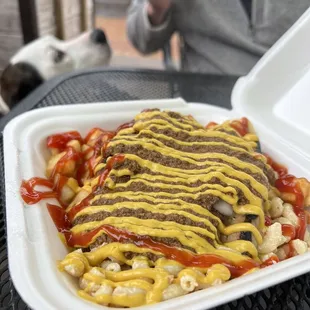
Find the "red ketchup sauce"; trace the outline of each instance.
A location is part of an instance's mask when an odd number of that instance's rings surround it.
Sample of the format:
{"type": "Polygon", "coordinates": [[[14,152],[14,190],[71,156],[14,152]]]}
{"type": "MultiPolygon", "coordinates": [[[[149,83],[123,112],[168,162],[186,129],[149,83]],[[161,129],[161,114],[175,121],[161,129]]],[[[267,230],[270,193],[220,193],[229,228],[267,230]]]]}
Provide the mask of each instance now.
{"type": "Polygon", "coordinates": [[[265,154],[264,155],[267,160],[267,164],[268,164],[272,167],[274,171],[276,171],[279,177],[280,178],[288,174],[288,169],[284,166],[274,161],[269,155],[265,154]]]}
{"type": "Polygon", "coordinates": [[[235,120],[230,123],[230,126],[238,132],[241,136],[245,136],[249,131],[248,125],[249,127],[249,122],[247,118],[244,117],[239,120],[235,120]]]}
{"type": "Polygon", "coordinates": [[[68,218],[66,211],[62,208],[56,205],[47,203],[47,208],[52,219],[57,229],[60,233],[64,233],[64,234],[68,233],[71,227],[71,223],[68,218]]]}
{"type": "Polygon", "coordinates": [[[293,204],[293,208],[295,213],[299,219],[299,225],[296,230],[296,238],[299,239],[303,240],[306,230],[306,226],[307,224],[305,211],[303,210],[304,204],[304,196],[300,187],[297,181],[296,177],[295,177],[291,175],[285,175],[276,180],[275,185],[275,186],[280,192],[285,193],[289,193],[294,195],[294,201],[289,202],[293,204]]]}
{"type": "MultiPolygon", "coordinates": [[[[109,173],[112,169],[115,163],[119,163],[124,162],[125,156],[121,154],[113,156],[108,162],[104,170],[99,177],[98,184],[94,188],[92,193],[91,193],[78,204],[76,205],[67,213],[59,206],[49,204],[47,205],[48,209],[58,231],[66,231],[69,227],[62,223],[71,223],[75,215],[80,211],[89,205],[89,201],[95,196],[94,192],[103,185],[109,173]]],[[[55,187],[52,181],[40,178],[33,178],[27,181],[23,181],[20,191],[23,199],[27,204],[34,204],[38,202],[43,199],[52,198],[59,199],[59,191],[66,182],[66,178],[60,175],[58,183],[57,182],[55,187]],[[40,185],[48,187],[52,189],[54,188],[54,191],[44,192],[38,192],[33,188],[38,185],[40,185]]]]}
{"type": "Polygon", "coordinates": [[[126,157],[122,154],[117,154],[119,155],[114,155],[108,162],[104,170],[99,177],[98,184],[94,187],[93,192],[72,208],[68,213],[69,220],[72,221],[77,213],[89,206],[89,203],[91,199],[95,196],[95,192],[99,187],[103,186],[104,183],[108,175],[112,169],[115,163],[122,163],[126,157]]]}
{"type": "Polygon", "coordinates": [[[288,249],[287,258],[290,258],[294,256],[295,254],[295,249],[291,240],[288,244],[288,249]]]}
{"type": "Polygon", "coordinates": [[[51,198],[55,198],[59,200],[62,188],[66,183],[68,179],[67,177],[58,174],[55,179],[54,182],[46,179],[36,177],[32,178],[27,181],[23,180],[20,188],[20,192],[23,200],[29,205],[37,203],[41,200],[51,198]],[[42,192],[35,189],[36,186],[43,186],[52,189],[52,191],[48,191],[42,192]]]}
{"type": "Polygon", "coordinates": [[[82,160],[82,158],[81,153],[76,151],[73,147],[68,147],[67,150],[66,154],[58,161],[53,170],[51,175],[51,179],[55,179],[53,178],[57,175],[55,174],[61,174],[61,175],[65,172],[63,171],[66,164],[70,161],[72,161],[77,162],[82,160]]]}
{"type": "MultiPolygon", "coordinates": [[[[229,125],[238,132],[241,136],[245,136],[249,131],[249,122],[247,118],[244,117],[239,120],[235,120],[231,122],[230,123],[229,125]]],[[[218,123],[214,122],[209,122],[205,127],[206,129],[210,129],[218,125],[218,123]]]]}
{"type": "Polygon", "coordinates": [[[282,233],[285,237],[289,237],[292,241],[293,240],[296,238],[296,230],[294,226],[293,225],[285,224],[280,225],[282,226],[282,233]]]}
{"type": "Polygon", "coordinates": [[[94,177],[94,170],[97,163],[96,160],[101,153],[104,157],[109,142],[120,130],[132,127],[134,125],[134,121],[130,121],[121,125],[114,131],[105,131],[99,128],[94,128],[89,132],[85,138],[85,143],[93,142],[92,143],[94,146],[88,148],[83,155],[85,159],[92,151],[92,156],[87,160],[85,160],[83,164],[79,167],[77,174],[77,179],[81,187],[83,183],[81,177],[87,173],[89,178],[94,177]],[[101,132],[98,137],[93,140],[91,140],[92,135],[97,131],[101,132]]]}
{"type": "Polygon", "coordinates": [[[206,129],[210,129],[218,125],[218,123],[214,122],[209,122],[205,127],[206,129]]]}
{"type": "Polygon", "coordinates": [[[86,136],[84,140],[84,141],[87,145],[90,141],[90,139],[92,136],[96,131],[100,131],[101,133],[102,129],[100,128],[95,127],[91,129],[86,136]]]}
{"type": "Polygon", "coordinates": [[[67,148],[66,147],[67,143],[73,140],[77,140],[81,143],[83,143],[83,140],[79,132],[75,131],[71,131],[65,133],[52,135],[47,138],[47,147],[50,148],[55,148],[59,149],[60,152],[67,148]]]}
{"type": "MultiPolygon", "coordinates": [[[[294,195],[294,201],[286,201],[293,204],[293,208],[295,213],[299,219],[299,225],[296,230],[295,237],[292,239],[299,239],[303,240],[306,230],[307,222],[306,215],[304,209],[304,196],[301,189],[299,185],[296,177],[288,174],[288,171],[286,167],[282,165],[277,163],[268,155],[264,154],[267,159],[267,163],[277,172],[279,177],[275,183],[275,187],[282,193],[288,193],[294,195]]],[[[287,233],[288,228],[283,228],[282,224],[282,230],[284,233],[284,229],[287,233]]]]}
{"type": "Polygon", "coordinates": [[[272,255],[270,258],[263,262],[260,266],[260,268],[264,268],[270,266],[279,262],[280,261],[278,257],[276,255],[272,255]]]}
{"type": "Polygon", "coordinates": [[[107,235],[115,241],[122,243],[127,241],[129,238],[135,246],[147,248],[161,253],[168,259],[174,260],[188,267],[195,267],[208,268],[215,264],[223,264],[229,269],[233,278],[238,277],[252,269],[259,266],[259,264],[253,260],[249,259],[235,264],[229,260],[219,256],[211,254],[204,254],[196,255],[174,247],[171,247],[163,243],[152,240],[149,236],[145,236],[137,235],[131,232],[108,225],[103,225],[89,232],[80,234],[71,234],[66,236],[67,242],[69,246],[74,246],[78,245],[85,248],[99,232],[103,230],[107,235]]]}
{"type": "Polygon", "coordinates": [[[272,222],[271,218],[267,216],[265,216],[265,226],[271,226],[272,222]]]}
{"type": "Polygon", "coordinates": [[[98,184],[94,188],[92,193],[91,193],[78,204],[71,209],[68,213],[62,208],[56,205],[51,204],[47,204],[48,211],[58,231],[64,235],[66,242],[69,247],[79,246],[83,247],[88,246],[92,239],[102,228],[98,229],[98,228],[85,234],[81,234],[75,235],[70,232],[70,228],[72,227],[72,221],[75,215],[84,208],[89,206],[90,200],[95,196],[95,192],[99,187],[103,186],[106,179],[109,173],[112,169],[115,163],[121,163],[125,160],[125,156],[121,154],[113,156],[108,162],[105,169],[99,177],[98,184]]]}
{"type": "Polygon", "coordinates": [[[293,208],[295,213],[299,219],[299,225],[296,230],[295,237],[292,239],[299,239],[303,240],[306,230],[307,222],[306,215],[304,209],[304,196],[295,176],[289,175],[286,167],[282,165],[277,163],[268,155],[264,154],[267,159],[267,163],[277,172],[279,177],[275,183],[275,187],[282,193],[289,193],[294,195],[294,201],[287,201],[293,204],[293,208]]]}
{"type": "Polygon", "coordinates": [[[88,134],[85,139],[85,143],[92,142],[93,146],[89,146],[89,148],[82,154],[84,161],[80,166],[77,171],[77,179],[80,186],[82,186],[83,182],[82,178],[86,175],[91,179],[94,175],[94,171],[96,164],[96,160],[101,153],[104,156],[107,146],[110,141],[116,134],[116,132],[105,131],[99,128],[93,128],[88,134]],[[91,136],[97,131],[101,132],[98,137],[90,141],[91,136]],[[92,154],[89,159],[87,159],[91,153],[92,154]]]}
{"type": "Polygon", "coordinates": [[[307,224],[310,224],[310,212],[309,211],[305,211],[305,215],[306,219],[305,219],[307,224]]]}
{"type": "Polygon", "coordinates": [[[53,198],[57,198],[58,194],[54,191],[38,192],[40,191],[35,190],[36,185],[37,186],[43,186],[48,188],[53,189],[54,185],[53,182],[42,178],[37,177],[33,177],[27,181],[23,180],[20,189],[21,196],[25,203],[29,204],[29,205],[37,203],[43,199],[53,198]]]}
{"type": "MultiPolygon", "coordinates": [[[[52,135],[47,138],[47,144],[48,148],[56,148],[60,151],[66,151],[65,155],[59,160],[52,171],[50,179],[47,179],[35,177],[28,180],[23,180],[20,188],[21,198],[29,205],[37,203],[43,199],[54,198],[58,199],[64,208],[64,206],[60,201],[60,194],[63,187],[66,183],[68,179],[63,173],[63,170],[68,161],[73,161],[78,165],[77,180],[81,174],[81,166],[90,166],[90,172],[93,172],[95,157],[100,155],[100,151],[105,151],[109,141],[115,136],[116,132],[105,131],[98,128],[93,128],[88,134],[84,140],[83,140],[81,136],[77,131],[73,131],[52,135]],[[86,150],[85,154],[78,152],[71,146],[67,147],[67,143],[73,140],[77,140],[81,143],[88,142],[96,130],[100,130],[101,134],[95,141],[95,149],[90,147],[90,148],[86,150]],[[83,162],[83,157],[91,151],[94,151],[94,154],[89,161],[83,162]],[[47,187],[52,190],[43,192],[35,189],[36,186],[42,186],[47,187]]],[[[133,125],[133,121],[120,126],[121,127],[128,128],[133,125]]]]}
{"type": "Polygon", "coordinates": [[[133,119],[132,121],[131,121],[127,123],[125,123],[119,126],[116,130],[117,133],[121,130],[133,127],[133,126],[135,122],[133,119]]]}

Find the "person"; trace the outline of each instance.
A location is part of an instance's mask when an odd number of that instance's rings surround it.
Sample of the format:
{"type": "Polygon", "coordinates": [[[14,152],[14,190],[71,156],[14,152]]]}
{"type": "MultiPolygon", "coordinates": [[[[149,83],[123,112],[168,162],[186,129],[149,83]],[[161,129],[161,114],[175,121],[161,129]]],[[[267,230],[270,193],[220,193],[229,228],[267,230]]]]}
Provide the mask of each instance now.
{"type": "Polygon", "coordinates": [[[179,33],[184,43],[182,48],[181,69],[187,71],[221,74],[242,75],[246,74],[262,56],[293,24],[307,9],[310,4],[310,0],[183,0],[133,0],[128,10],[127,23],[128,36],[133,45],[143,54],[148,54],[162,49],[175,32],[179,33]]]}

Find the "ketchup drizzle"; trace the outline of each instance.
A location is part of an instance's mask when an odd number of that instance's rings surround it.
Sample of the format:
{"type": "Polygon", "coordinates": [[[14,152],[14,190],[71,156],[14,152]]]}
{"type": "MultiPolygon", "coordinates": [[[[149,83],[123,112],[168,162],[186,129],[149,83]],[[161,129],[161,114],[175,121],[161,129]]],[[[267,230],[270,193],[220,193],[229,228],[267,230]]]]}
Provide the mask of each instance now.
{"type": "MultiPolygon", "coordinates": [[[[245,136],[249,131],[249,122],[247,118],[244,117],[239,120],[235,120],[230,122],[229,126],[236,130],[241,136],[245,136]]],[[[211,121],[205,127],[206,129],[210,129],[218,125],[218,123],[211,121]]]]}
{"type": "Polygon", "coordinates": [[[304,209],[304,196],[301,189],[296,177],[287,173],[287,168],[275,162],[267,155],[264,155],[267,157],[267,161],[278,174],[279,176],[275,183],[275,187],[282,193],[288,193],[293,195],[293,201],[286,201],[292,203],[294,211],[296,215],[299,219],[299,224],[296,230],[295,238],[303,240],[306,230],[307,223],[306,216],[304,209]]]}
{"type": "Polygon", "coordinates": [[[264,268],[270,266],[279,262],[280,261],[278,257],[276,255],[272,255],[270,258],[263,262],[260,266],[260,268],[264,268]]]}
{"type": "Polygon", "coordinates": [[[42,178],[37,177],[33,177],[27,181],[23,180],[20,188],[20,192],[21,196],[25,203],[31,205],[37,203],[43,199],[54,198],[58,198],[58,194],[54,191],[50,191],[42,192],[35,190],[36,185],[37,186],[43,186],[48,188],[53,189],[53,182],[42,178]]]}
{"type": "Polygon", "coordinates": [[[101,154],[104,156],[107,146],[110,141],[116,134],[116,132],[104,131],[98,128],[93,128],[88,134],[85,139],[86,143],[92,142],[94,146],[90,146],[83,154],[83,158],[85,159],[84,163],[80,166],[77,172],[77,179],[80,186],[82,186],[83,182],[82,178],[86,175],[90,178],[94,176],[94,170],[96,165],[96,161],[97,157],[101,154]],[[97,138],[91,140],[91,136],[97,131],[101,132],[97,138]],[[92,151],[92,156],[87,160],[88,156],[92,151]]]}
{"type": "Polygon", "coordinates": [[[267,160],[267,164],[269,164],[272,168],[275,172],[276,171],[279,177],[279,178],[283,177],[288,174],[288,169],[284,166],[274,161],[269,155],[265,154],[264,155],[267,160]]]}
{"type": "Polygon", "coordinates": [[[293,225],[285,224],[280,225],[282,226],[282,233],[285,237],[289,237],[292,241],[293,240],[296,238],[296,230],[294,226],[293,225]]]}
{"type": "Polygon", "coordinates": [[[83,140],[79,132],[75,131],[69,131],[71,132],[67,132],[59,134],[52,135],[47,138],[47,147],[50,148],[55,148],[59,149],[60,152],[64,150],[66,147],[67,143],[73,140],[77,140],[81,143],[83,143],[83,140]]]}
{"type": "Polygon", "coordinates": [[[123,154],[117,154],[119,155],[114,155],[108,162],[104,170],[99,177],[98,183],[94,188],[92,193],[91,193],[78,204],[73,207],[68,213],[69,220],[72,221],[77,213],[84,209],[86,207],[88,207],[89,203],[92,198],[94,198],[96,190],[101,187],[104,183],[108,175],[112,169],[115,163],[120,163],[124,161],[125,157],[123,154]]]}
{"type": "Polygon", "coordinates": [[[288,244],[288,249],[287,258],[290,258],[294,256],[295,254],[295,249],[293,244],[291,240],[288,244]]]}
{"type": "Polygon", "coordinates": [[[300,187],[297,181],[296,177],[295,177],[291,175],[286,175],[281,177],[275,182],[275,186],[280,192],[294,194],[294,201],[290,201],[298,208],[303,208],[304,201],[304,197],[300,187]]]}
{"type": "Polygon", "coordinates": [[[99,232],[103,230],[112,240],[123,243],[129,240],[138,247],[144,247],[161,253],[168,259],[174,260],[188,267],[196,267],[207,268],[215,264],[223,264],[229,269],[233,278],[238,277],[252,269],[259,266],[259,264],[253,260],[249,259],[243,261],[236,264],[225,258],[212,254],[204,254],[196,255],[180,249],[153,240],[148,236],[137,235],[131,232],[108,225],[103,225],[87,233],[75,234],[65,234],[68,246],[75,246],[86,247],[99,232]]]}
{"type": "Polygon", "coordinates": [[[47,203],[47,208],[52,219],[58,231],[58,232],[66,234],[67,233],[68,233],[71,227],[71,223],[69,220],[65,210],[62,208],[56,205],[47,203]]]}
{"type": "Polygon", "coordinates": [[[249,128],[248,127],[249,123],[247,118],[244,117],[239,120],[232,121],[230,124],[230,126],[238,132],[241,136],[245,136],[248,132],[249,128]]]}
{"type": "Polygon", "coordinates": [[[51,174],[51,179],[54,179],[55,175],[58,174],[64,174],[64,172],[63,170],[65,166],[68,162],[72,160],[72,161],[77,162],[81,161],[82,157],[80,152],[78,152],[72,147],[68,147],[67,150],[66,154],[63,156],[61,158],[57,163],[54,168],[51,174]]]}
{"type": "Polygon", "coordinates": [[[135,121],[133,120],[127,123],[125,123],[119,126],[116,130],[117,134],[120,130],[129,128],[133,127],[134,123],[135,125],[135,121]]]}
{"type": "MultiPolygon", "coordinates": [[[[209,267],[216,263],[220,263],[224,265],[230,270],[232,277],[238,277],[255,267],[259,267],[259,264],[253,260],[247,259],[241,262],[236,265],[227,259],[211,254],[196,255],[180,249],[153,240],[148,236],[142,236],[108,225],[103,225],[89,232],[78,234],[74,234],[70,231],[75,215],[89,205],[90,200],[94,197],[97,189],[104,185],[105,180],[112,169],[115,163],[122,163],[126,157],[122,154],[118,154],[113,156],[107,163],[106,167],[100,175],[97,184],[89,195],[76,205],[67,213],[64,208],[51,204],[47,204],[48,210],[58,231],[63,234],[69,247],[87,247],[92,240],[99,232],[103,230],[114,240],[120,242],[124,242],[130,239],[137,247],[145,247],[161,253],[167,258],[175,260],[188,267],[209,267]]],[[[65,165],[70,159],[80,164],[78,171],[78,178],[88,170],[91,177],[94,175],[94,171],[96,160],[100,153],[104,155],[109,142],[120,130],[134,126],[134,120],[118,127],[115,132],[110,132],[97,128],[92,129],[83,140],[80,134],[76,131],[69,132],[50,136],[47,140],[47,146],[50,148],[56,148],[62,151],[66,150],[66,154],[60,159],[53,170],[51,180],[36,177],[26,181],[22,181],[20,190],[23,200],[28,204],[34,204],[43,199],[50,198],[60,199],[61,190],[69,178],[61,174],[65,165]],[[101,133],[98,137],[91,141],[93,145],[83,153],[77,152],[73,147],[67,147],[67,143],[73,140],[77,140],[81,142],[88,143],[93,135],[98,129],[101,133]],[[40,185],[48,188],[52,191],[40,192],[34,188],[40,185]],[[86,160],[90,152],[94,152],[90,159],[86,160]]],[[[307,221],[305,213],[303,209],[304,201],[304,197],[299,185],[295,177],[287,174],[287,168],[273,161],[269,156],[266,155],[268,164],[278,173],[279,177],[275,184],[276,188],[281,192],[294,194],[294,200],[293,204],[294,210],[299,219],[299,225],[296,230],[292,225],[282,225],[282,231],[284,236],[288,236],[292,240],[296,238],[303,239],[305,234],[307,221]]],[[[245,117],[240,120],[231,122],[230,126],[236,130],[242,136],[248,133],[248,121],[245,117]]],[[[273,256],[260,265],[260,269],[269,266],[278,262],[280,260],[275,256],[273,256]]],[[[294,249],[292,242],[288,242],[289,250],[288,257],[294,256],[294,249]]],[[[272,223],[270,218],[265,216],[265,225],[268,226],[272,223]]],[[[211,122],[205,127],[210,128],[218,124],[211,122]]]]}
{"type": "Polygon", "coordinates": [[[206,129],[210,129],[218,125],[218,123],[214,122],[209,122],[205,127],[206,129]]]}
{"type": "Polygon", "coordinates": [[[267,216],[265,216],[265,226],[271,226],[272,222],[271,218],[267,216]]]}

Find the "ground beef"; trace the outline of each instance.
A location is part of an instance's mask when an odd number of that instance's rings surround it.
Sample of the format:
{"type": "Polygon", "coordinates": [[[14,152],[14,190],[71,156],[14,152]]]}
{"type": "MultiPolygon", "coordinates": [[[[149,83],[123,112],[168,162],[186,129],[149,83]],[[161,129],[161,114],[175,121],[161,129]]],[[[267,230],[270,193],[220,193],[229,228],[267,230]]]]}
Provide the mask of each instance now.
{"type": "MultiPolygon", "coordinates": [[[[212,205],[216,203],[219,199],[218,197],[206,194],[201,194],[200,196],[195,199],[190,197],[181,197],[183,196],[176,195],[175,199],[180,199],[191,204],[197,204],[203,207],[203,208],[210,209],[212,205]]],[[[100,197],[91,204],[94,205],[102,205],[125,201],[129,200],[124,197],[119,197],[112,200],[108,199],[104,197],[100,197]]],[[[99,192],[102,194],[109,193],[113,193],[113,191],[106,188],[105,188],[99,192]]],[[[157,196],[158,199],[167,199],[167,197],[165,196],[157,196]]],[[[139,198],[139,201],[143,201],[142,199],[140,200],[139,198]]]]}
{"type": "Polygon", "coordinates": [[[165,257],[162,255],[163,256],[159,255],[158,255],[148,252],[143,254],[132,252],[125,252],[124,255],[126,259],[130,260],[137,256],[143,256],[147,257],[150,261],[156,262],[159,258],[165,257]]]}
{"type": "MultiPolygon", "coordinates": [[[[196,251],[192,248],[181,244],[178,239],[174,238],[164,237],[163,238],[157,237],[152,237],[152,240],[157,241],[161,243],[165,244],[169,246],[174,247],[186,249],[190,251],[194,252],[196,251]]],[[[93,249],[100,246],[105,243],[110,243],[115,242],[110,237],[104,234],[100,236],[89,246],[89,249],[93,249]]],[[[128,239],[123,243],[133,243],[133,241],[129,239],[128,239]]]]}
{"type": "MultiPolygon", "coordinates": [[[[190,125],[193,129],[197,130],[199,129],[203,129],[205,128],[201,125],[195,122],[190,119],[185,117],[178,113],[169,111],[167,114],[168,116],[176,120],[180,123],[186,125],[190,125]]],[[[156,116],[151,119],[163,119],[167,121],[174,126],[176,127],[179,126],[175,124],[168,119],[164,117],[158,116],[156,116]]],[[[182,128],[181,125],[180,128],[182,128]]],[[[185,130],[187,130],[186,128],[185,130]]]]}
{"type": "MultiPolygon", "coordinates": [[[[74,220],[73,225],[76,225],[89,222],[96,221],[101,221],[109,217],[134,217],[140,219],[152,219],[163,222],[173,222],[185,225],[203,228],[209,231],[211,231],[209,227],[202,222],[196,222],[185,216],[177,214],[172,214],[154,213],[141,208],[137,209],[131,209],[124,207],[114,210],[111,212],[101,211],[93,214],[87,215],[82,215],[78,217],[74,220]]],[[[210,222],[215,222],[214,220],[209,218],[210,222]]]]}
{"type": "MultiPolygon", "coordinates": [[[[125,145],[121,143],[110,147],[109,146],[106,152],[107,156],[112,156],[115,154],[134,154],[144,159],[169,167],[182,169],[186,171],[186,170],[205,169],[212,165],[200,165],[192,164],[186,161],[176,158],[168,156],[164,156],[160,153],[156,151],[151,151],[144,149],[142,145],[138,144],[134,145],[125,145]]],[[[260,174],[254,173],[247,169],[241,169],[219,158],[208,158],[208,161],[216,162],[226,164],[236,170],[242,171],[254,177],[257,181],[261,183],[267,187],[269,186],[267,178],[260,174]]],[[[243,154],[239,154],[242,161],[250,163],[260,168],[264,168],[264,164],[250,155],[243,157],[243,154]]],[[[232,156],[236,155],[233,151],[226,155],[232,156]]],[[[124,166],[124,164],[121,165],[124,166]]]]}
{"type": "Polygon", "coordinates": [[[108,243],[106,244],[111,243],[115,241],[107,235],[105,234],[103,234],[97,238],[96,239],[89,247],[90,251],[91,250],[104,244],[106,243],[108,243]]]}
{"type": "MultiPolygon", "coordinates": [[[[183,128],[181,125],[175,124],[167,118],[164,117],[159,115],[157,115],[150,118],[147,117],[142,120],[139,120],[139,122],[143,122],[153,120],[163,120],[167,122],[169,124],[175,127],[175,128],[187,131],[188,129],[183,128]]],[[[183,121],[178,120],[178,122],[183,123],[183,124],[192,126],[193,129],[198,129],[202,128],[194,124],[183,121]]],[[[152,124],[148,124],[147,128],[150,128],[148,127],[153,125],[152,124]]]]}
{"type": "MultiPolygon", "coordinates": [[[[217,153],[236,158],[243,162],[254,165],[260,169],[262,173],[254,173],[247,169],[241,169],[228,162],[218,158],[195,159],[191,164],[183,158],[179,159],[168,155],[162,155],[160,151],[148,150],[139,144],[127,145],[117,140],[133,137],[144,140],[155,139],[154,135],[143,131],[127,134],[121,134],[112,139],[116,142],[112,147],[110,143],[101,162],[105,162],[107,158],[116,154],[133,154],[143,159],[168,167],[182,169],[186,174],[186,170],[196,170],[205,169],[218,164],[225,164],[238,171],[242,171],[249,175],[269,189],[269,182],[274,183],[274,172],[260,160],[247,152],[247,148],[219,137],[207,137],[202,134],[207,129],[176,112],[166,112],[165,114],[148,117],[147,112],[139,122],[163,119],[178,129],[177,131],[168,128],[162,129],[151,123],[147,124],[145,128],[155,133],[165,135],[174,139],[190,143],[197,142],[222,142],[226,145],[201,145],[197,144],[187,145],[178,144],[176,141],[159,138],[155,138],[167,147],[184,152],[198,154],[217,153]],[[192,129],[185,129],[180,125],[175,125],[169,117],[178,120],[179,124],[189,125],[195,130],[199,130],[202,135],[193,136],[189,133],[192,129]],[[211,165],[198,165],[205,161],[211,161],[211,165]],[[238,147],[240,150],[231,150],[231,146],[238,147]]],[[[117,197],[113,199],[104,198],[106,194],[131,191],[136,192],[142,192],[146,194],[163,192],[173,194],[169,197],[164,195],[155,197],[159,199],[179,199],[186,203],[198,205],[209,210],[221,219],[223,223],[232,224],[236,222],[249,222],[256,220],[252,215],[229,217],[223,215],[212,209],[213,205],[220,200],[216,196],[204,194],[210,184],[218,184],[224,187],[232,186],[215,177],[207,182],[198,179],[191,183],[176,181],[160,181],[160,183],[171,185],[185,185],[195,189],[195,192],[183,190],[169,186],[165,188],[158,186],[158,181],[149,181],[151,184],[146,184],[138,178],[130,184],[126,184],[132,176],[124,176],[118,177],[111,175],[112,180],[116,183],[125,185],[113,189],[103,186],[96,189],[95,194],[100,195],[97,200],[93,201],[92,205],[111,205],[118,202],[122,202],[122,207],[111,212],[102,211],[94,214],[78,216],[75,220],[74,225],[95,221],[100,221],[110,217],[135,217],[141,219],[153,219],[163,222],[173,222],[185,225],[198,227],[211,231],[209,227],[201,221],[193,221],[189,217],[173,213],[168,215],[156,212],[156,208],[151,212],[140,208],[135,210],[126,207],[126,201],[146,202],[155,206],[156,203],[136,197],[117,197]],[[185,197],[185,193],[193,193],[197,194],[195,198],[185,197]]],[[[136,161],[127,159],[123,162],[114,164],[114,169],[129,169],[134,176],[144,173],[151,175],[166,175],[140,166],[136,161]]],[[[153,240],[175,247],[182,248],[194,251],[194,249],[181,244],[178,238],[164,237],[152,237],[153,240]]],[[[221,240],[225,242],[239,239],[252,241],[252,233],[246,231],[226,236],[220,236],[221,240]]],[[[232,176],[227,176],[243,183],[256,197],[263,198],[252,186],[248,179],[242,180],[232,176]]],[[[106,235],[101,235],[89,248],[96,247],[104,243],[114,242],[106,235]]],[[[234,187],[237,192],[239,205],[249,204],[249,202],[240,188],[234,187]]],[[[208,219],[216,228],[218,221],[196,212],[190,208],[185,211],[199,217],[208,219]]],[[[220,128],[216,130],[232,136],[239,136],[232,128],[220,128]]],[[[214,240],[202,234],[196,234],[214,246],[214,240]]],[[[158,257],[150,253],[145,253],[148,258],[155,261],[158,257]]],[[[136,254],[127,251],[126,257],[131,258],[136,254]]],[[[156,146],[156,142],[148,141],[156,146]]],[[[131,239],[125,242],[132,243],[131,239]]],[[[184,157],[191,158],[189,154],[184,157]]],[[[103,173],[101,169],[97,174],[103,173]]],[[[227,194],[233,196],[233,192],[227,194]]]]}
{"type": "Polygon", "coordinates": [[[219,137],[209,137],[201,135],[201,136],[197,135],[193,136],[191,135],[186,131],[180,131],[176,132],[171,129],[167,128],[163,129],[157,128],[155,126],[148,128],[155,133],[160,134],[162,134],[180,141],[189,142],[222,142],[229,145],[236,147],[243,148],[246,150],[246,148],[236,143],[231,142],[219,137]]]}
{"type": "MultiPolygon", "coordinates": [[[[234,158],[235,157],[239,158],[240,154],[245,154],[252,158],[253,158],[252,155],[245,153],[245,149],[242,153],[242,151],[235,151],[230,149],[229,146],[223,145],[209,145],[197,144],[187,145],[179,144],[176,142],[177,141],[164,139],[159,137],[155,139],[161,142],[166,146],[182,152],[195,153],[195,154],[210,153],[219,153],[223,154],[230,155],[230,153],[235,152],[234,158]]],[[[139,138],[150,139],[154,138],[151,134],[147,133],[141,133],[143,134],[139,134],[139,138]]],[[[215,138],[212,138],[211,141],[214,142],[215,138]]],[[[260,160],[256,159],[254,160],[258,161],[260,160]]],[[[226,141],[225,144],[227,144],[226,141]]]]}
{"type": "MultiPolygon", "coordinates": [[[[143,174],[154,175],[154,176],[158,175],[170,177],[169,176],[168,174],[164,174],[157,172],[152,171],[145,167],[140,167],[138,163],[136,161],[127,159],[122,166],[122,170],[123,169],[125,168],[130,170],[134,174],[143,174]]],[[[238,180],[239,181],[248,187],[251,192],[256,196],[262,199],[262,197],[259,192],[256,191],[251,185],[250,181],[245,179],[243,180],[233,176],[228,176],[227,174],[223,173],[226,176],[232,179],[238,180]]],[[[125,183],[129,181],[131,176],[127,176],[117,177],[114,175],[110,176],[114,182],[117,183],[125,183]]],[[[223,186],[227,186],[223,181],[222,183],[219,179],[213,178],[211,180],[207,182],[209,184],[219,184],[223,186]]],[[[197,181],[189,184],[188,183],[189,186],[194,187],[198,187],[206,183],[200,180],[197,181]]],[[[161,183],[178,184],[184,184],[186,183],[178,182],[174,182],[166,181],[162,180],[161,183]]],[[[240,196],[241,201],[246,201],[242,192],[240,193],[241,197],[240,196]]],[[[195,174],[191,177],[195,178],[195,174]]]]}

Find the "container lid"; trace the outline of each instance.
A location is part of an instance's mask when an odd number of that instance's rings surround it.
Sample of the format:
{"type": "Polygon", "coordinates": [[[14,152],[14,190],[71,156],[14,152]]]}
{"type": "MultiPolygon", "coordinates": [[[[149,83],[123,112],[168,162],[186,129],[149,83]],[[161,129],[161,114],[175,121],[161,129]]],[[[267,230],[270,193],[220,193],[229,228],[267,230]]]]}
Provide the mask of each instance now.
{"type": "Polygon", "coordinates": [[[262,129],[267,130],[281,141],[310,159],[310,42],[309,38],[310,28],[310,8],[302,16],[268,52],[264,56],[251,71],[248,75],[239,79],[234,87],[232,95],[232,100],[233,110],[240,115],[247,116],[254,124],[262,129]]]}

